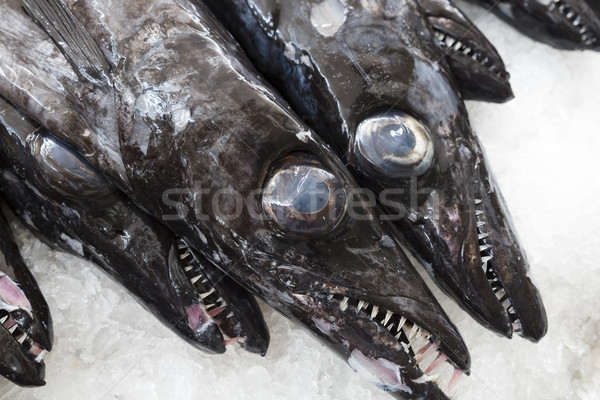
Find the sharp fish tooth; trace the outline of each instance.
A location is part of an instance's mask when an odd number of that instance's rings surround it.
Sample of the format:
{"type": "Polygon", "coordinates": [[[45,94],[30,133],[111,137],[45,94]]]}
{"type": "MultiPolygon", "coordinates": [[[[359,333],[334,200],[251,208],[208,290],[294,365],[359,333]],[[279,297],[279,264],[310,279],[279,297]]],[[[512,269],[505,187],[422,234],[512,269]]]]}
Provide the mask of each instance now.
{"type": "Polygon", "coordinates": [[[47,350],[42,350],[35,359],[36,362],[40,363],[42,361],[44,354],[45,356],[46,351],[47,350]]]}
{"type": "Polygon", "coordinates": [[[180,243],[179,245],[178,243],[178,249],[183,250],[188,248],[188,246],[184,244],[180,243]]]}
{"type": "Polygon", "coordinates": [[[201,277],[202,279],[202,275],[198,275],[194,277],[189,281],[193,284],[195,284],[201,277]]]}
{"type": "Polygon", "coordinates": [[[480,245],[479,248],[480,252],[482,252],[491,248],[491,246],[486,244],[484,245],[480,245]]]}
{"type": "Polygon", "coordinates": [[[371,314],[371,319],[374,319],[377,315],[379,311],[379,307],[377,306],[373,306],[373,308],[371,314]]]}
{"type": "Polygon", "coordinates": [[[483,256],[482,258],[481,256],[482,263],[485,264],[494,257],[490,256],[483,256]]]}
{"type": "Polygon", "coordinates": [[[212,287],[209,291],[200,295],[201,298],[204,299],[213,293],[215,293],[215,289],[213,288],[212,287]]]}
{"type": "Polygon", "coordinates": [[[362,310],[362,309],[365,305],[366,304],[365,301],[361,301],[363,300],[359,301],[357,308],[357,313],[362,310]]]}
{"type": "Polygon", "coordinates": [[[476,210],[475,213],[476,217],[477,216],[484,214],[484,211],[480,210],[476,210]]]}
{"type": "Polygon", "coordinates": [[[349,298],[348,297],[344,297],[339,306],[342,311],[345,311],[347,309],[348,305],[349,298]]]}
{"type": "Polygon", "coordinates": [[[450,380],[446,390],[449,391],[451,390],[460,379],[463,375],[463,371],[457,368],[455,368],[452,376],[450,380]]]}
{"type": "Polygon", "coordinates": [[[191,253],[187,252],[185,253],[180,255],[180,259],[183,260],[191,255],[189,254],[191,253]]]}
{"type": "Polygon", "coordinates": [[[184,268],[185,273],[186,272],[188,272],[192,270],[193,268],[191,265],[184,268]]]}
{"type": "Polygon", "coordinates": [[[403,326],[406,322],[406,318],[405,317],[401,317],[400,321],[397,328],[398,331],[402,331],[401,330],[403,326]]]}
{"type": "Polygon", "coordinates": [[[387,325],[388,322],[390,318],[394,315],[391,311],[387,310],[386,315],[382,323],[384,326],[387,325]]]}
{"type": "Polygon", "coordinates": [[[480,199],[475,199],[474,201],[477,206],[478,204],[482,203],[482,200],[480,199]]]}
{"type": "Polygon", "coordinates": [[[430,355],[434,353],[438,350],[438,346],[434,344],[430,344],[430,346],[426,348],[424,352],[419,355],[417,353],[416,363],[420,363],[427,359],[430,355]]]}
{"type": "Polygon", "coordinates": [[[477,223],[477,227],[481,227],[485,225],[487,223],[484,221],[478,221],[477,223]]]}
{"type": "Polygon", "coordinates": [[[424,372],[425,374],[429,374],[439,367],[441,365],[447,360],[447,356],[443,353],[440,353],[438,356],[430,365],[424,372]]]}
{"type": "Polygon", "coordinates": [[[0,324],[4,324],[8,318],[8,315],[7,315],[1,319],[0,320],[0,324]]]}
{"type": "Polygon", "coordinates": [[[17,326],[16,322],[13,326],[8,329],[9,333],[13,334],[17,327],[17,326]]]}
{"type": "Polygon", "coordinates": [[[415,324],[414,324],[410,332],[408,337],[409,341],[413,341],[415,337],[416,337],[418,332],[420,328],[415,324]]]}
{"type": "Polygon", "coordinates": [[[19,344],[23,344],[23,343],[27,337],[27,336],[24,332],[23,335],[18,339],[17,340],[19,344]]]}
{"type": "Polygon", "coordinates": [[[486,233],[481,233],[479,234],[478,235],[478,239],[480,240],[488,237],[489,235],[486,233]]]}
{"type": "Polygon", "coordinates": [[[208,283],[208,279],[206,278],[205,278],[200,282],[204,284],[208,283]]]}

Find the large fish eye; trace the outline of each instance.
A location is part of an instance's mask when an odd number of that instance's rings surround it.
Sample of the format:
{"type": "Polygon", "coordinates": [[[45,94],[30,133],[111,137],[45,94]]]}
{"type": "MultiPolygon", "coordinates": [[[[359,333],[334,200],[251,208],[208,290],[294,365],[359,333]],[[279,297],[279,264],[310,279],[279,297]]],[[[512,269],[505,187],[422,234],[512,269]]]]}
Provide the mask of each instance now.
{"type": "Polygon", "coordinates": [[[295,152],[285,157],[275,164],[271,171],[262,195],[262,204],[266,213],[279,229],[292,233],[317,235],[327,233],[334,229],[343,216],[346,205],[346,191],[336,177],[324,167],[322,163],[314,156],[307,153],[295,152]]]}
{"type": "Polygon", "coordinates": [[[395,179],[421,175],[429,168],[433,160],[434,148],[428,129],[416,119],[404,113],[396,111],[389,111],[376,114],[363,120],[359,125],[356,132],[354,155],[359,168],[378,177],[395,179]]]}

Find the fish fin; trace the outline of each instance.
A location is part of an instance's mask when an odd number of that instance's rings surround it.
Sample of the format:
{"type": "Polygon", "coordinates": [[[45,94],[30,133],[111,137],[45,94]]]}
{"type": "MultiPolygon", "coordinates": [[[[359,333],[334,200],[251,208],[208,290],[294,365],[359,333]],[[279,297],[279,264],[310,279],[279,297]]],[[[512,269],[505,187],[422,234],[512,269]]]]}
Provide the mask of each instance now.
{"type": "Polygon", "coordinates": [[[90,34],[83,25],[66,6],[61,0],[21,0],[22,4],[27,11],[42,27],[60,49],[77,74],[82,78],[98,86],[102,86],[110,83],[108,64],[104,56],[90,34]]]}

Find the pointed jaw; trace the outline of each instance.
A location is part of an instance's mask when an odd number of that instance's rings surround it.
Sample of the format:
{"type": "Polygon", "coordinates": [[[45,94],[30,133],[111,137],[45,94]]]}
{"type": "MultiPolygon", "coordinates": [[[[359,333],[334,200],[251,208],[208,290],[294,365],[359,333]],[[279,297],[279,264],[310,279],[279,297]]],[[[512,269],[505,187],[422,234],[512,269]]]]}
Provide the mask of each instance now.
{"type": "Polygon", "coordinates": [[[183,332],[193,331],[196,338],[199,334],[206,336],[204,325],[203,321],[210,321],[210,342],[215,344],[214,348],[219,352],[225,351],[224,345],[238,343],[243,348],[250,352],[265,355],[267,351],[270,337],[261,311],[253,296],[246,291],[207,260],[191,249],[184,240],[180,239],[177,242],[178,255],[177,253],[179,271],[183,272],[184,280],[178,279],[178,286],[190,293],[196,300],[186,307],[188,318],[179,325],[179,329],[183,332]]]}
{"type": "Polygon", "coordinates": [[[452,73],[463,95],[469,99],[499,102],[506,102],[514,97],[509,81],[509,75],[505,68],[503,61],[495,48],[475,26],[454,4],[444,0],[421,0],[420,3],[432,28],[437,44],[444,54],[452,73]]]}
{"type": "Polygon", "coordinates": [[[354,235],[340,238],[334,242],[308,244],[314,257],[314,263],[303,257],[296,258],[291,250],[287,252],[285,259],[268,261],[270,272],[251,279],[254,287],[270,305],[302,324],[334,350],[362,375],[382,388],[393,392],[402,398],[446,398],[444,391],[463,371],[468,373],[470,362],[469,353],[460,335],[408,260],[389,236],[382,237],[371,246],[366,238],[373,238],[377,232],[367,228],[364,223],[355,221],[354,235]]]}
{"type": "MultiPolygon", "coordinates": [[[[468,372],[470,361],[467,350],[458,333],[445,317],[423,299],[416,300],[402,297],[372,296],[362,289],[346,288],[336,285],[328,288],[321,285],[320,291],[312,290],[305,291],[295,288],[291,297],[292,316],[309,327],[315,334],[347,360],[350,366],[365,378],[385,390],[407,399],[420,398],[446,399],[445,391],[449,390],[464,371],[468,372]]],[[[291,271],[290,267],[279,267],[289,281],[291,271]]]]}
{"type": "Polygon", "coordinates": [[[528,275],[529,266],[526,257],[521,248],[505,206],[492,178],[482,161],[476,170],[480,177],[480,186],[476,190],[474,203],[478,221],[478,232],[482,257],[486,261],[482,264],[489,282],[499,302],[507,312],[514,332],[525,338],[535,342],[539,341],[547,332],[547,318],[540,294],[528,275]]]}
{"type": "Polygon", "coordinates": [[[587,49],[600,50],[600,7],[592,2],[588,3],[583,0],[559,0],[543,1],[537,0],[527,2],[523,1],[500,3],[496,10],[502,17],[515,24],[518,29],[538,40],[557,48],[569,50],[580,49],[587,49]]]}

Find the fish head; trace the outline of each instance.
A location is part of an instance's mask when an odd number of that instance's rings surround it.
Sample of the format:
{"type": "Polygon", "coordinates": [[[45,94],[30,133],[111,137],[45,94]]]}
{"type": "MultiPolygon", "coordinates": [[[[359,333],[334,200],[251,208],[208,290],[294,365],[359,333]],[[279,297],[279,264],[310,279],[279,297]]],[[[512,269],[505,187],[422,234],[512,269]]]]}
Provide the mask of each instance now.
{"type": "Polygon", "coordinates": [[[22,386],[40,386],[44,385],[45,366],[43,360],[44,354],[52,349],[53,339],[52,323],[48,306],[33,276],[22,259],[17,246],[13,241],[7,222],[0,215],[0,243],[2,247],[0,254],[0,374],[15,383],[22,386]]]}
{"type": "Polygon", "coordinates": [[[372,371],[376,382],[389,390],[415,396],[441,393],[439,387],[431,381],[431,372],[420,358],[429,349],[426,357],[437,356],[436,366],[446,359],[454,369],[468,371],[470,363],[469,354],[459,334],[398,245],[386,232],[375,214],[374,199],[369,199],[369,194],[358,188],[339,159],[313,135],[305,148],[295,149],[275,157],[258,181],[261,190],[250,204],[262,218],[243,222],[240,226],[251,224],[254,238],[250,240],[246,230],[239,229],[239,236],[247,238],[243,253],[228,269],[231,275],[240,279],[270,305],[306,327],[327,345],[339,353],[357,371],[372,371]]]}
{"type": "Polygon", "coordinates": [[[510,337],[514,328],[526,337],[537,340],[545,333],[545,313],[538,293],[527,276],[527,265],[498,190],[491,177],[480,145],[469,123],[467,111],[448,70],[424,46],[419,51],[393,43],[380,46],[380,52],[361,59],[361,67],[367,76],[386,75],[380,79],[372,79],[373,86],[364,92],[353,108],[349,131],[353,133],[348,152],[350,161],[365,185],[378,188],[381,203],[394,213],[389,216],[418,257],[429,267],[432,273],[453,296],[483,324],[503,335],[510,337]],[[536,326],[531,332],[525,325],[536,326]],[[504,251],[505,257],[495,257],[504,251]],[[389,57],[392,52],[401,56],[389,57]]]}

